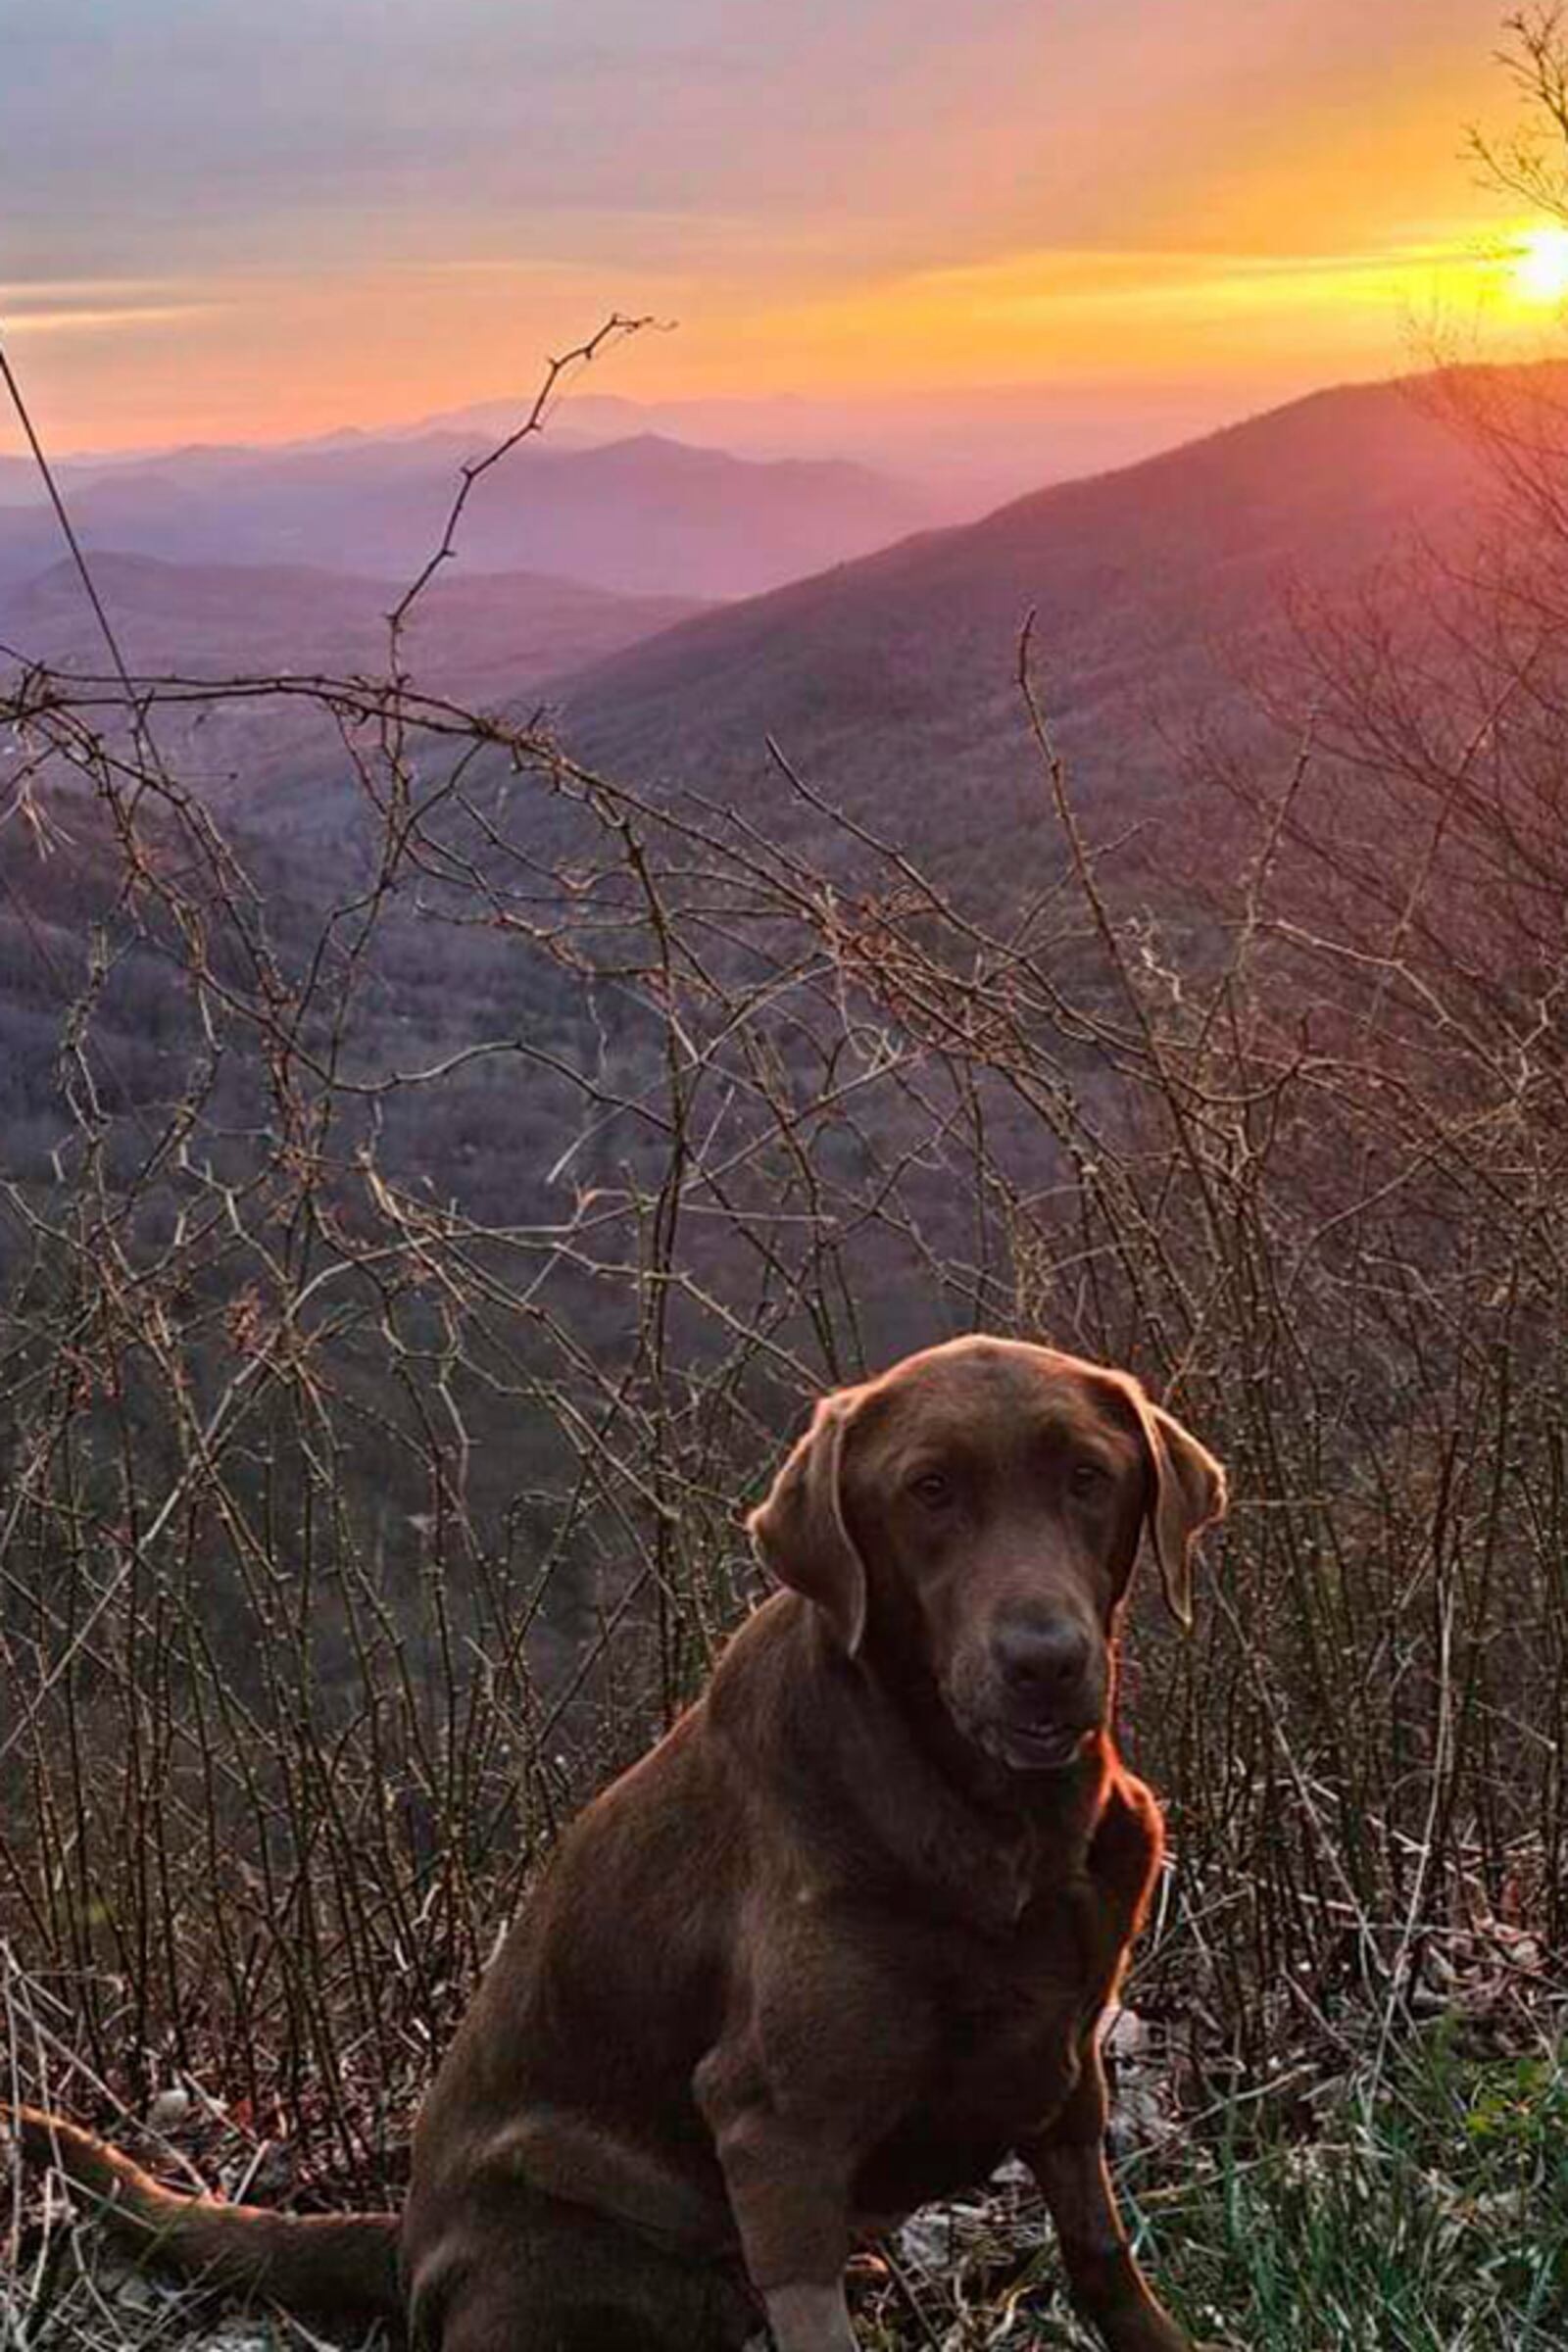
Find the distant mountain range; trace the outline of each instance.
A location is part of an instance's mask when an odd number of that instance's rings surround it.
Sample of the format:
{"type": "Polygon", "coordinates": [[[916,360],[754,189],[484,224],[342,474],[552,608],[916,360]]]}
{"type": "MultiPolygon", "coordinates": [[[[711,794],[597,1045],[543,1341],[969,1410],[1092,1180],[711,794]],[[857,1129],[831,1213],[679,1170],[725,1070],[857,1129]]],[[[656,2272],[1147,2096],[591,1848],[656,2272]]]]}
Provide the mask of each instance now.
{"type": "MultiPolygon", "coordinates": [[[[932,504],[931,521],[967,521],[1022,492],[1136,460],[1231,420],[1235,400],[1210,385],[1079,381],[833,398],[793,395],[639,401],[601,391],[574,390],[550,427],[557,444],[585,445],[651,432],[755,459],[849,459],[915,484],[932,504]]],[[[516,420],[520,402],[487,401],[424,419],[411,431],[501,432],[516,420]]]]}
{"type": "MultiPolygon", "coordinates": [[[[584,448],[532,439],[483,477],[465,510],[455,571],[549,573],[619,595],[712,599],[746,596],[871,551],[930,520],[931,509],[917,495],[866,466],[834,461],[752,461],[649,433],[584,448]]],[[[61,466],[74,526],[86,547],[178,564],[301,564],[399,581],[413,577],[440,542],[465,463],[486,454],[494,436],[472,428],[408,436],[348,436],[277,451],[195,447],[147,460],[61,466]]],[[[58,530],[21,461],[5,462],[0,506],[0,592],[29,578],[59,554],[58,530]]]]}
{"type": "MultiPolygon", "coordinates": [[[[842,397],[785,395],[641,400],[578,386],[554,411],[543,447],[564,454],[650,436],[748,461],[852,462],[862,470],[910,486],[927,521],[967,521],[1021,492],[1135,460],[1223,423],[1234,416],[1234,399],[1213,387],[1184,382],[1074,381],[842,397]]],[[[136,467],[208,478],[256,462],[351,455],[395,445],[423,445],[427,454],[457,441],[467,456],[495,445],[528,414],[532,395],[518,392],[381,427],[346,426],[281,445],[195,447],[161,451],[81,453],[56,460],[62,478],[75,490],[107,472],[136,467]]],[[[0,454],[0,504],[35,504],[38,484],[29,461],[0,454]]]]}
{"type": "MultiPolygon", "coordinates": [[[[971,524],[918,532],[757,596],[698,611],[679,583],[781,565],[790,529],[797,567],[825,534],[902,533],[912,515],[897,493],[852,466],[750,464],[648,436],[564,453],[537,443],[482,482],[464,520],[463,561],[431,583],[410,646],[424,679],[488,705],[548,697],[584,757],[664,792],[691,786],[776,817],[789,795],[765,746],[770,734],[827,794],[934,862],[1004,880],[1042,808],[1014,670],[1019,625],[1032,610],[1040,687],[1080,790],[1104,824],[1151,825],[1169,805],[1178,774],[1161,721],[1180,727],[1235,694],[1231,670],[1293,578],[1345,581],[1367,569],[1411,527],[1449,529],[1476,490],[1475,459],[1407,384],[1332,389],[1129,467],[1035,492],[971,524]],[[548,548],[571,577],[484,568],[520,541],[548,548]],[[592,583],[594,573],[670,582],[668,594],[632,594],[592,583]]],[[[416,434],[273,454],[211,449],[171,453],[156,466],[122,465],[71,485],[72,507],[93,562],[134,667],[245,672],[374,668],[385,650],[381,615],[438,531],[464,436],[416,434]],[[353,567],[263,562],[269,543],[303,539],[352,555],[353,567]],[[184,555],[122,553],[136,536],[184,555]]],[[[89,618],[47,514],[0,508],[0,639],[59,662],[101,665],[89,618]]],[[[250,773],[278,820],[323,807],[310,768],[326,747],[269,733],[261,711],[223,715],[203,738],[203,772],[243,793],[250,773]]]]}

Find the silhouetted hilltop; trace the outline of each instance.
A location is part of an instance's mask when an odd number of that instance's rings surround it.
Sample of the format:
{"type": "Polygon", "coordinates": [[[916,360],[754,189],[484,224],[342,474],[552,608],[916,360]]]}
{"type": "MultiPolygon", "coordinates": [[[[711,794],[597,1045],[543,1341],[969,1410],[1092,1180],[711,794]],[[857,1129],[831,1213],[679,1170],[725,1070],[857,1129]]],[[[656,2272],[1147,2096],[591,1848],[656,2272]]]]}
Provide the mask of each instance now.
{"type": "MultiPolygon", "coordinates": [[[[152,557],[95,550],[91,569],[128,661],[140,671],[254,676],[275,670],[341,674],[384,667],[387,652],[386,615],[402,593],[403,583],[312,566],[175,564],[152,557]]],[[[624,597],[577,582],[530,572],[466,574],[455,569],[433,578],[411,614],[404,656],[424,682],[480,700],[518,696],[564,666],[606,658],[698,611],[692,599],[624,597]]],[[[74,564],[67,558],[0,596],[0,637],[29,657],[61,667],[92,671],[105,666],[105,649],[74,564]]]]}
{"type": "Polygon", "coordinates": [[[1389,555],[1416,527],[1429,534],[1457,528],[1478,488],[1475,457],[1403,383],[1329,390],[1124,469],[1042,490],[964,527],[918,535],[874,556],[695,619],[593,668],[562,689],[569,739],[608,769],[777,808],[785,790],[765,747],[770,735],[829,798],[925,857],[1005,871],[1005,838],[1036,821],[1042,803],[1015,673],[1018,633],[1031,611],[1039,684],[1082,797],[1107,821],[1150,816],[1172,789],[1172,761],[1155,720],[1184,718],[1229,690],[1229,667],[1245,640],[1277,614],[1288,582],[1349,580],[1389,555]]]}

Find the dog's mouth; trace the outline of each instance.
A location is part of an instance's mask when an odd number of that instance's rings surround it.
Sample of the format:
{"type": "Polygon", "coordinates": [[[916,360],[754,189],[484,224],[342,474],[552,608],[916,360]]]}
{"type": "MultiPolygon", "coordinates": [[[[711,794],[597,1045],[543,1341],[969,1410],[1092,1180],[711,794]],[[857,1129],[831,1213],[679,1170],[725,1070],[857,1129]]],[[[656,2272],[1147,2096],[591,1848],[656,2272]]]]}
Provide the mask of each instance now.
{"type": "Polygon", "coordinates": [[[996,1762],[1009,1770],[1042,1773],[1066,1771],[1077,1763],[1101,1727],[1097,1722],[1027,1722],[1000,1714],[966,1720],[955,1710],[965,1737],[996,1762]]]}
{"type": "Polygon", "coordinates": [[[1041,1772],[1064,1771],[1077,1762],[1094,1734],[1094,1725],[1003,1722],[990,1727],[990,1746],[993,1754],[1011,1769],[1041,1772]]]}

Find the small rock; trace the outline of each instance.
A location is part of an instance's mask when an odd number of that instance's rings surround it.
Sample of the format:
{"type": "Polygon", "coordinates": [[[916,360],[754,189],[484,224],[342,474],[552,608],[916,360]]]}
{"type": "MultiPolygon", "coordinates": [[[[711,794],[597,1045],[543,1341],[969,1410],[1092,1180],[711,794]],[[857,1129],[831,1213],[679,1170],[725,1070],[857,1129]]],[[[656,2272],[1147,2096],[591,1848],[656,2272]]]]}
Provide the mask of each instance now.
{"type": "Polygon", "coordinates": [[[171,2299],[167,2290],[161,2290],[147,2276],[134,2272],[127,2272],[115,2283],[114,2300],[122,2308],[141,2314],[149,2314],[163,2310],[171,2299]]]}
{"type": "Polygon", "coordinates": [[[940,2211],[914,2217],[903,2224],[896,2235],[902,2260],[931,2269],[943,2269],[952,2257],[954,2232],[950,2219],[940,2211]]]}
{"type": "Polygon", "coordinates": [[[173,2085],[159,2091],[150,2104],[145,2119],[147,2127],[152,2132],[166,2133],[178,2128],[189,2114],[192,2104],[191,2093],[183,2086],[173,2085]]]}
{"type": "Polygon", "coordinates": [[[1102,2034],[1102,2046],[1107,2055],[1120,2064],[1136,2063],[1148,2039],[1148,2029],[1143,2019],[1132,2009],[1117,2005],[1111,2011],[1102,2034]]]}

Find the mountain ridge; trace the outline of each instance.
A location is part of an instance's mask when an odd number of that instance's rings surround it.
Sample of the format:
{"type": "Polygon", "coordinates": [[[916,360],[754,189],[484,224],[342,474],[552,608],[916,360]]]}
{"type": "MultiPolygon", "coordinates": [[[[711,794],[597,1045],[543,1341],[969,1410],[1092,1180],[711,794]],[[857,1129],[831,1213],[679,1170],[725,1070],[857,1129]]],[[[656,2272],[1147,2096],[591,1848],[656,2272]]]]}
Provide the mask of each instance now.
{"type": "MultiPolygon", "coordinates": [[[[466,572],[537,570],[622,595],[668,595],[701,601],[749,594],[882,544],[928,518],[922,500],[894,478],[848,460],[753,460],[647,432],[583,448],[534,441],[487,474],[465,511],[458,558],[466,572]]],[[[305,564],[388,577],[413,577],[439,543],[468,464],[487,453],[474,436],[451,432],[410,439],[364,438],[277,452],[206,449],[62,474],[74,526],[83,545],[187,563],[305,564]]],[[[38,495],[0,506],[0,588],[36,569],[51,519],[38,495]]]]}
{"type": "Polygon", "coordinates": [[[1031,612],[1041,687],[1080,784],[1107,822],[1132,821],[1169,790],[1173,764],[1158,738],[1156,705],[1190,710],[1232,692],[1225,663],[1270,618],[1289,580],[1347,583],[1392,554],[1414,528],[1460,529],[1481,478],[1477,459],[1434,412],[1421,378],[1328,388],[1128,466],[1026,494],[972,523],[918,532],[866,557],[690,619],[551,686],[566,740],[587,761],[657,785],[775,807],[781,780],[767,746],[772,737],[861,820],[899,832],[917,776],[919,847],[973,867],[977,808],[1009,837],[1039,818],[1038,779],[1016,677],[1019,629],[1031,612]]]}

